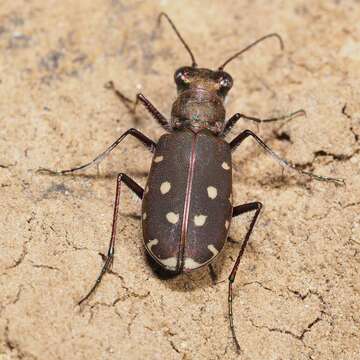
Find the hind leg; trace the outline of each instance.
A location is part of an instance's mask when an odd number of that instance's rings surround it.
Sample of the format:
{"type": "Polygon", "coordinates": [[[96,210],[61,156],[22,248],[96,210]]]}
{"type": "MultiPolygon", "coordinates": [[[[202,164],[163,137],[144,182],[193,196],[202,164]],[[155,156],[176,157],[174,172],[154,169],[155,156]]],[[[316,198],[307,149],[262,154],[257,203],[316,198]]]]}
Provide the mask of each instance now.
{"type": "Polygon", "coordinates": [[[262,203],[258,202],[253,202],[233,207],[233,217],[235,217],[251,211],[255,211],[255,213],[250,224],[250,226],[246,234],[238,255],[230,275],[228,279],[229,280],[228,297],[228,312],[230,324],[230,327],[233,339],[238,352],[242,351],[241,350],[236,334],[235,329],[233,315],[233,310],[232,306],[233,302],[233,285],[241,259],[243,255],[251,234],[255,225],[257,219],[260,213],[262,207],[262,203]]]}
{"type": "Polygon", "coordinates": [[[133,180],[124,173],[120,173],[117,178],[117,182],[115,199],[113,219],[112,226],[112,232],[107,254],[104,264],[101,270],[99,275],[94,284],[88,293],[80,300],[78,304],[80,305],[90,297],[94,292],[99,285],[102,279],[105,274],[110,268],[113,262],[115,250],[116,232],[118,216],[119,209],[119,205],[121,190],[121,184],[124,183],[131,190],[142,200],[144,190],[133,180]]]}

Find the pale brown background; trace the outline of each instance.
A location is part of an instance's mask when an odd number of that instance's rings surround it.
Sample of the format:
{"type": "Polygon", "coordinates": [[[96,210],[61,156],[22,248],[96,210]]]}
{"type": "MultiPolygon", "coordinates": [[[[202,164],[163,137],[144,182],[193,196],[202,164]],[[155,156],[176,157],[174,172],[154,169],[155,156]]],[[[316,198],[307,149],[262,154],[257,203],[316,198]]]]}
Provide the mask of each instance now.
{"type": "MultiPolygon", "coordinates": [[[[352,360],[360,358],[359,234],[360,210],[359,144],[360,126],[360,1],[354,1],[144,1],[96,0],[36,1],[2,0],[0,7],[0,163],[1,230],[0,239],[0,359],[236,359],[227,321],[227,282],[213,285],[206,269],[195,274],[165,281],[156,276],[145,259],[139,220],[140,202],[135,202],[129,191],[124,191],[114,272],[106,276],[100,288],[81,311],[76,304],[93,282],[103,262],[98,252],[105,252],[110,235],[116,173],[122,170],[144,185],[151,157],[138,142],[130,138],[101,166],[100,175],[93,169],[84,177],[54,177],[35,174],[35,170],[42,166],[62,169],[81,164],[93,158],[125,130],[135,125],[133,118],[113,94],[104,88],[105,81],[113,80],[124,93],[133,98],[140,87],[167,116],[176,94],[172,78],[175,68],[190,63],[188,56],[167,24],[163,23],[160,32],[154,34],[157,15],[162,11],[168,12],[192,47],[201,66],[215,67],[237,50],[266,33],[277,32],[283,36],[286,47],[282,54],[274,40],[264,43],[227,67],[236,81],[228,102],[228,117],[237,111],[261,117],[279,115],[304,108],[308,117],[258,128],[252,124],[239,123],[232,136],[248,127],[260,134],[278,153],[305,169],[346,179],[347,187],[313,181],[284,172],[249,139],[234,155],[234,191],[236,204],[257,200],[262,201],[265,207],[242,262],[236,283],[234,304],[236,327],[243,351],[241,359],[291,360],[352,360]],[[346,102],[346,116],[341,112],[346,102]]],[[[227,278],[239,247],[230,242],[215,266],[220,280],[227,278]]],[[[140,108],[138,128],[156,140],[163,132],[144,110],[140,108]]],[[[246,217],[232,224],[231,238],[242,240],[250,217],[246,217]]]]}

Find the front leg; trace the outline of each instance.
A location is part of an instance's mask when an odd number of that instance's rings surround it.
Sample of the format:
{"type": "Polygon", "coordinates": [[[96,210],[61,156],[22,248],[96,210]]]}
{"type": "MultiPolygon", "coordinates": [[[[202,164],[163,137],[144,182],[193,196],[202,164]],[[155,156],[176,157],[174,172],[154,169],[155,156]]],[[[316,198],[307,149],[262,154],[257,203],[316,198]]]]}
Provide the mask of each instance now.
{"type": "Polygon", "coordinates": [[[154,119],[167,131],[171,128],[169,123],[167,119],[161,113],[141,92],[136,95],[136,100],[134,101],[130,99],[117,89],[112,81],[110,81],[104,86],[108,89],[112,90],[128,110],[131,113],[136,117],[136,109],[139,102],[141,102],[154,119]]]}
{"type": "Polygon", "coordinates": [[[133,136],[143,143],[149,151],[154,152],[157,144],[150,139],[139,131],[133,128],[131,128],[124,133],[112,144],[103,152],[90,162],[80,166],[66,170],[56,171],[44,168],[37,169],[37,172],[41,173],[61,175],[72,173],[81,170],[85,170],[89,168],[94,165],[98,164],[107,157],[112,150],[121,143],[123,139],[129,135],[133,136]]]}
{"type": "Polygon", "coordinates": [[[245,115],[241,113],[237,113],[230,118],[226,123],[223,132],[221,133],[221,137],[225,137],[231,130],[240,119],[243,119],[253,121],[257,123],[264,123],[273,122],[281,120],[291,120],[299,116],[306,116],[306,114],[305,110],[301,109],[299,110],[294,112],[290,114],[278,117],[266,118],[268,119],[262,119],[245,115]]]}
{"type": "Polygon", "coordinates": [[[281,165],[286,168],[293,170],[300,174],[305,175],[317,180],[322,181],[334,182],[336,184],[341,185],[345,185],[344,179],[328,177],[315,174],[299,169],[295,166],[286,160],[282,158],[278,155],[259,138],[256,134],[249,130],[245,130],[236,137],[230,142],[230,147],[233,152],[246,138],[250,136],[254,138],[259,145],[275,160],[281,165]]]}

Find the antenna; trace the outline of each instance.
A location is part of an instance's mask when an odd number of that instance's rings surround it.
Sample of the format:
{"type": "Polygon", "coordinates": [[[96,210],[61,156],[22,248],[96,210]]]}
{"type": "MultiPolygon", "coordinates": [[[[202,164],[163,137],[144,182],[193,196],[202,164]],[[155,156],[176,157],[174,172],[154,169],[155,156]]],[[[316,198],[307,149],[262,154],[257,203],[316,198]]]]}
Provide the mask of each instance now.
{"type": "Polygon", "coordinates": [[[158,21],[159,25],[161,21],[161,17],[165,17],[176,34],[186,49],[190,56],[192,61],[192,67],[197,67],[197,64],[194,56],[190,48],[187,44],[183,38],[180,34],[172,20],[169,17],[166,13],[162,12],[159,14],[158,21]]]}
{"type": "Polygon", "coordinates": [[[236,53],[225,61],[219,68],[220,71],[223,70],[226,65],[233,60],[256,45],[261,42],[267,39],[272,37],[276,37],[279,41],[281,50],[285,49],[284,48],[284,44],[282,39],[279,34],[275,33],[272,33],[262,37],[249,45],[240,51],[236,53]]]}

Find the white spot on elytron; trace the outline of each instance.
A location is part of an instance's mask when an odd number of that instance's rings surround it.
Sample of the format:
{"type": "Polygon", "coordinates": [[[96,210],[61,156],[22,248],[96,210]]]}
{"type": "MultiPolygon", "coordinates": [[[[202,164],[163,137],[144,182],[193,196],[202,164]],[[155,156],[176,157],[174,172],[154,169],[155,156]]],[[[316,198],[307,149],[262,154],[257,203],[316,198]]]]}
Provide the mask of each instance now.
{"type": "Polygon", "coordinates": [[[179,218],[179,214],[177,214],[173,212],[170,212],[166,214],[166,218],[170,223],[175,224],[178,222],[179,218]]]}
{"type": "Polygon", "coordinates": [[[161,194],[163,194],[163,195],[169,192],[171,188],[171,186],[170,182],[166,181],[161,184],[160,189],[161,194]]]}
{"type": "Polygon", "coordinates": [[[204,225],[207,218],[207,216],[203,215],[195,215],[194,220],[195,225],[198,226],[202,226],[204,225]]]}
{"type": "Polygon", "coordinates": [[[159,260],[166,268],[174,270],[176,269],[177,262],[177,258],[175,257],[169,257],[171,258],[163,259],[159,259],[159,260]]]}
{"type": "Polygon", "coordinates": [[[157,163],[161,162],[164,158],[163,156],[158,156],[154,158],[154,162],[157,163]]]}
{"type": "Polygon", "coordinates": [[[209,246],[208,244],[208,248],[213,255],[214,258],[218,253],[218,250],[216,249],[214,245],[210,244],[209,246]]]}
{"type": "Polygon", "coordinates": [[[203,265],[195,261],[191,258],[185,258],[184,267],[187,269],[195,269],[201,266],[203,265]]]}
{"type": "Polygon", "coordinates": [[[232,194],[229,195],[229,201],[231,205],[232,203],[232,194]]]}
{"type": "Polygon", "coordinates": [[[146,185],[145,190],[144,194],[145,192],[145,194],[148,193],[149,189],[149,187],[150,186],[146,185]]]}
{"type": "Polygon", "coordinates": [[[151,251],[152,251],[151,248],[159,243],[158,239],[152,239],[154,240],[150,240],[147,244],[147,248],[151,251]]]}
{"type": "Polygon", "coordinates": [[[229,222],[227,219],[225,222],[225,228],[228,229],[229,227],[229,222]]]}
{"type": "Polygon", "coordinates": [[[208,186],[207,189],[208,197],[211,199],[215,199],[217,196],[217,190],[216,188],[212,186],[208,186]]]}
{"type": "Polygon", "coordinates": [[[143,217],[142,217],[144,221],[147,217],[147,215],[145,211],[143,214],[143,217]]]}
{"type": "Polygon", "coordinates": [[[224,170],[230,170],[230,167],[227,162],[223,162],[221,166],[224,170]]]}

